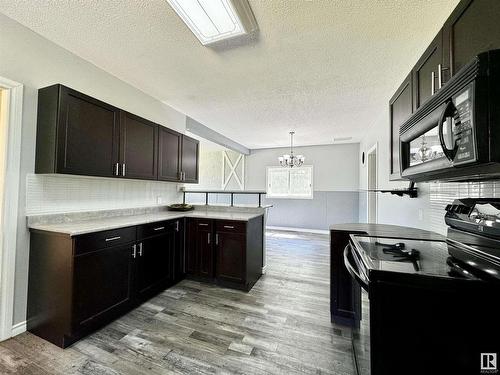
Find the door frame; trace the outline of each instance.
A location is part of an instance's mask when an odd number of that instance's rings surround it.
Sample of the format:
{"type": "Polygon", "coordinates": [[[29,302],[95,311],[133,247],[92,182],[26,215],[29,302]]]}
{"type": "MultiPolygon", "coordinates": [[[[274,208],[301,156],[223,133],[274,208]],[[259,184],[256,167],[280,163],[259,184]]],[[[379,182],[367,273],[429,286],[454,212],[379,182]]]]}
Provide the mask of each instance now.
{"type": "MultiPolygon", "coordinates": [[[[370,148],[368,150],[366,154],[366,163],[367,169],[366,167],[367,172],[366,176],[367,178],[367,190],[375,188],[375,190],[378,186],[378,142],[374,142],[376,143],[370,148]],[[370,177],[371,173],[375,173],[375,187],[370,187],[370,177]],[[370,160],[371,156],[375,158],[375,167],[374,172],[370,165],[370,160]]],[[[371,199],[374,199],[374,207],[375,207],[374,211],[375,224],[378,220],[378,196],[376,192],[372,192],[368,191],[367,194],[367,222],[370,222],[370,203],[371,199]]]]}
{"type": "Polygon", "coordinates": [[[3,242],[0,249],[0,342],[13,336],[14,289],[17,242],[17,235],[19,203],[20,170],[22,126],[23,96],[24,85],[0,76],[0,86],[7,95],[7,112],[6,116],[7,130],[5,166],[5,178],[2,215],[3,231],[3,242]]]}

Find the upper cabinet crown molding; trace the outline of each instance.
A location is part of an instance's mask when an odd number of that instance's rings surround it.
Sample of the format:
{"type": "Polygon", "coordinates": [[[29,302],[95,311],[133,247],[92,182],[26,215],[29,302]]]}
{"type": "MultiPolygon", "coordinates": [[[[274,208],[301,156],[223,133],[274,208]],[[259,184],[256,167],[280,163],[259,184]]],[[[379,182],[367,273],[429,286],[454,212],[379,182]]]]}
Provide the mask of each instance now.
{"type": "Polygon", "coordinates": [[[56,85],[39,89],[35,173],[56,173],[92,176],[182,182],[198,182],[198,141],[185,136],[172,130],[57,83],[56,85]],[[174,134],[178,138],[177,142],[166,138],[166,134],[174,134]]]}

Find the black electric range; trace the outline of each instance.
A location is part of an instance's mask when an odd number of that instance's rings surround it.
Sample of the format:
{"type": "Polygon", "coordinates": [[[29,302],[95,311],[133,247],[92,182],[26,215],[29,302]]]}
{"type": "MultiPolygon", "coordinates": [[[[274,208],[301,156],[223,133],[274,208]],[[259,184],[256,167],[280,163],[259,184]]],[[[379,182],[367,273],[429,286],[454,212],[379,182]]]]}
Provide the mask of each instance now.
{"type": "Polygon", "coordinates": [[[364,289],[356,308],[357,322],[353,329],[353,348],[358,374],[384,375],[399,374],[499,374],[500,364],[495,360],[500,354],[500,200],[469,199],[455,202],[447,207],[446,222],[450,226],[446,241],[427,241],[351,235],[350,242],[344,252],[344,265],[355,281],[355,287],[364,289]]]}

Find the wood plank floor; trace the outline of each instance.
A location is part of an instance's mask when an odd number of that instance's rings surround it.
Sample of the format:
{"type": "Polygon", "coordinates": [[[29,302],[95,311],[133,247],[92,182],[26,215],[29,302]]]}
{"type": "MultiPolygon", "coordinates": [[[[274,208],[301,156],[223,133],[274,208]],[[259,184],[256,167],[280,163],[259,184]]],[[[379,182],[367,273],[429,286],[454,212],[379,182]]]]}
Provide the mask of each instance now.
{"type": "Polygon", "coordinates": [[[187,280],[183,281],[95,333],[83,339],[65,351],[29,333],[24,333],[0,344],[0,374],[86,374],[90,375],[129,374],[354,374],[349,329],[333,326],[329,320],[329,236],[273,231],[267,233],[268,269],[251,291],[247,293],[187,280]]]}

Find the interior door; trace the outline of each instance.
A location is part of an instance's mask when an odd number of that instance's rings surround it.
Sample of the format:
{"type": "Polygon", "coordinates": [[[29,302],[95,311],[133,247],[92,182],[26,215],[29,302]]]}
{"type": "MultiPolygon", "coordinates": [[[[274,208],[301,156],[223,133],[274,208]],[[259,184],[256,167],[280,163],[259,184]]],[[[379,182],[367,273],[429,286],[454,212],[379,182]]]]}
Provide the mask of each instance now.
{"type": "Polygon", "coordinates": [[[132,245],[123,245],[86,253],[75,257],[74,264],[73,327],[77,330],[105,314],[110,313],[129,303],[131,296],[131,271],[132,245]]]}
{"type": "Polygon", "coordinates": [[[167,285],[168,281],[172,278],[172,257],[169,238],[169,233],[160,235],[143,240],[137,244],[137,292],[139,297],[146,296],[162,289],[162,287],[167,285]]]}
{"type": "Polygon", "coordinates": [[[170,181],[180,181],[181,164],[180,160],[181,156],[180,152],[181,146],[182,135],[174,131],[161,126],[159,126],[159,144],[158,177],[159,180],[170,181]]]}
{"type": "Polygon", "coordinates": [[[68,88],[61,86],[60,101],[61,109],[59,113],[57,165],[57,173],[77,174],[84,175],[110,177],[114,176],[118,159],[119,109],[68,88]]]}
{"type": "Polygon", "coordinates": [[[181,161],[182,159],[181,169],[183,176],[183,182],[194,183],[198,183],[198,165],[199,143],[197,140],[183,135],[182,138],[181,161]]]}
{"type": "Polygon", "coordinates": [[[120,133],[120,173],[122,177],[145,179],[157,179],[158,168],[157,167],[157,160],[158,154],[157,150],[158,136],[158,125],[142,118],[127,112],[121,110],[120,133]]]}
{"type": "Polygon", "coordinates": [[[237,283],[242,283],[245,281],[246,239],[246,233],[233,233],[217,231],[216,236],[217,259],[216,276],[218,278],[237,283]]]}

